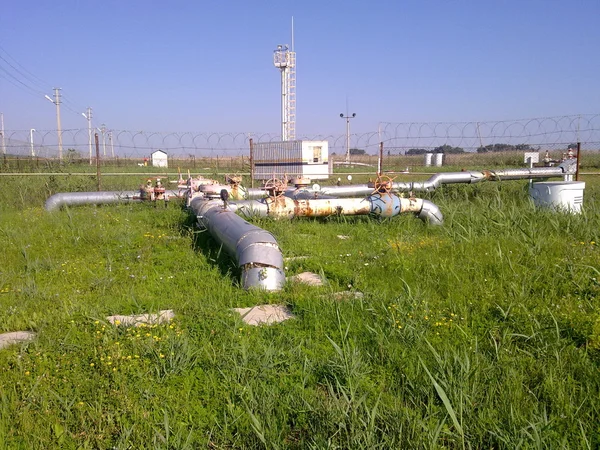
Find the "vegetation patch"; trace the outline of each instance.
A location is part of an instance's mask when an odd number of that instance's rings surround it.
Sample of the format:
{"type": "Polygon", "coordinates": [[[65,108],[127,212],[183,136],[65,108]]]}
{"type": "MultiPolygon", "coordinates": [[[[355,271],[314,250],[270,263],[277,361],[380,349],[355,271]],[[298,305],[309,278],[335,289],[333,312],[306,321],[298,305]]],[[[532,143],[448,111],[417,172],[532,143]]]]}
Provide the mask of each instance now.
{"type": "MultiPolygon", "coordinates": [[[[0,234],[3,262],[0,268],[0,332],[31,331],[36,338],[0,350],[0,442],[7,448],[598,448],[600,444],[600,206],[600,182],[587,177],[583,213],[575,215],[536,209],[527,197],[526,181],[443,187],[428,196],[444,213],[445,225],[431,228],[409,214],[384,221],[366,217],[337,217],[287,221],[253,220],[275,235],[286,257],[307,256],[285,261],[288,278],[309,271],[328,281],[321,287],[289,282],[278,294],[241,290],[237,270],[212,237],[194,227],[194,219],[177,203],[156,207],[146,204],[70,208],[47,214],[41,206],[49,194],[76,189],[94,190],[94,179],[1,177],[0,186],[5,194],[0,202],[0,234]],[[294,320],[250,328],[230,309],[281,304],[295,316],[294,320]],[[106,316],[156,314],[169,308],[175,312],[174,320],[128,327],[110,324],[106,316]],[[350,298],[341,300],[336,293],[348,291],[350,298]]],[[[107,178],[105,189],[133,188],[131,178],[107,178]]]]}

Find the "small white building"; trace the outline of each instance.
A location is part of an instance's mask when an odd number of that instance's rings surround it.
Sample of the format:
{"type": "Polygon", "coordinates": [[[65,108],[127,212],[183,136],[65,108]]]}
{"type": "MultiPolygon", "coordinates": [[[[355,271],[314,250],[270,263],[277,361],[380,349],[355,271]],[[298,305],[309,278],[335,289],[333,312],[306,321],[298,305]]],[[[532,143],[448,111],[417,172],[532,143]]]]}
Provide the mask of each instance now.
{"type": "Polygon", "coordinates": [[[161,150],[157,150],[151,154],[152,164],[153,167],[162,167],[167,168],[168,166],[168,157],[167,153],[161,150]]]}
{"type": "Polygon", "coordinates": [[[253,145],[254,179],[267,180],[274,177],[281,178],[285,176],[307,178],[313,180],[329,178],[328,141],[290,141],[257,143],[253,145]]]}

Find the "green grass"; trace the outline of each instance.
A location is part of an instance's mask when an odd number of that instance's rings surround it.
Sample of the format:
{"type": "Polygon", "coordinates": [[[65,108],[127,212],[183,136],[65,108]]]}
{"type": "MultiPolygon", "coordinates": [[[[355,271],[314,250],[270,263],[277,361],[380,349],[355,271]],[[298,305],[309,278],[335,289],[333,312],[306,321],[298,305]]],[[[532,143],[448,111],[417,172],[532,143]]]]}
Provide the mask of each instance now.
{"type": "MultiPolygon", "coordinates": [[[[236,270],[207,233],[198,232],[190,215],[174,202],[166,208],[144,204],[73,208],[50,214],[41,209],[46,196],[57,191],[94,190],[94,177],[37,179],[0,178],[0,242],[3,248],[0,272],[0,331],[31,330],[39,334],[33,342],[0,350],[0,448],[425,448],[598,448],[600,444],[600,205],[600,182],[586,178],[585,213],[577,216],[534,209],[527,197],[526,181],[443,187],[430,196],[446,215],[444,227],[429,227],[410,215],[384,220],[361,218],[279,221],[258,219],[254,222],[275,234],[286,256],[308,256],[287,263],[287,275],[310,271],[324,274],[329,284],[320,288],[292,284],[277,294],[240,290],[236,270]],[[267,303],[284,303],[297,317],[280,325],[249,328],[229,309],[267,303]],[[174,308],[177,317],[170,325],[128,329],[107,324],[106,315],[154,312],[174,308]],[[331,293],[351,289],[365,293],[363,299],[333,300],[331,293]]],[[[107,178],[105,189],[136,188],[130,178],[107,178]]]]}

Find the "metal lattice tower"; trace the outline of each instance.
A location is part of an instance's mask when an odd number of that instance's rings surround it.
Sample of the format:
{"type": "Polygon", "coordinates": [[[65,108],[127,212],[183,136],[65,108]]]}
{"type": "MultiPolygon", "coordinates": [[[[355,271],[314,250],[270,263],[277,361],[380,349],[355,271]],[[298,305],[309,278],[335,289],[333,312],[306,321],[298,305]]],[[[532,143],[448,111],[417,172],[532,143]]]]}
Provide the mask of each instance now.
{"type": "Polygon", "coordinates": [[[274,53],[274,65],[281,71],[281,132],[283,141],[291,140],[295,140],[296,103],[296,54],[293,50],[293,43],[291,51],[287,45],[278,45],[274,53]]]}

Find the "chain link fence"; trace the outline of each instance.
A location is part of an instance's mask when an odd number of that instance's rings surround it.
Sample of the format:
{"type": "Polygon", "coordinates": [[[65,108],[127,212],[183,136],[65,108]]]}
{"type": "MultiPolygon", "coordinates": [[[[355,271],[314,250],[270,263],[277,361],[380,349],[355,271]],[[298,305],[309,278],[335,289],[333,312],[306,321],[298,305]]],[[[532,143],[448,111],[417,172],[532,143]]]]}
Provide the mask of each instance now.
{"type": "MultiPolygon", "coordinates": [[[[428,154],[444,153],[443,164],[453,166],[471,166],[495,161],[503,165],[523,164],[523,152],[540,152],[540,162],[544,157],[559,161],[577,142],[581,144],[584,165],[587,160],[591,167],[600,167],[600,114],[590,114],[492,122],[488,121],[440,123],[380,123],[377,131],[350,135],[350,161],[376,166],[379,149],[382,142],[384,159],[396,169],[426,165],[428,154]]],[[[98,152],[103,165],[122,166],[142,165],[148,162],[153,152],[160,150],[166,152],[172,164],[192,169],[244,170],[249,168],[249,156],[250,138],[255,142],[278,142],[281,136],[276,133],[242,132],[211,133],[207,132],[165,132],[92,129],[91,135],[87,129],[68,129],[62,131],[62,162],[95,163],[96,155],[95,134],[98,134],[98,152]]],[[[58,134],[56,130],[5,130],[1,143],[1,164],[4,171],[22,168],[28,165],[39,168],[55,162],[59,156],[58,134]]],[[[297,137],[303,140],[326,140],[329,144],[329,154],[336,163],[344,163],[347,150],[347,134],[333,135],[314,134],[297,137]]]]}

